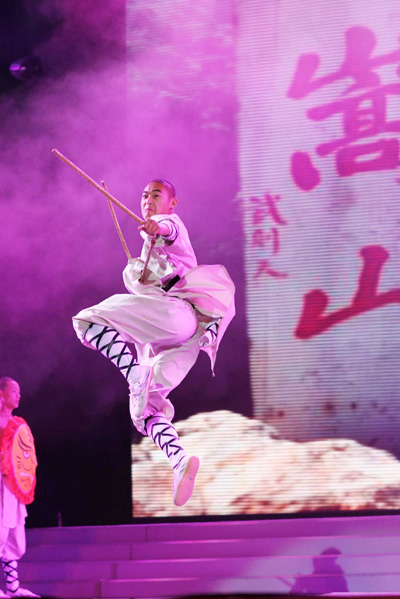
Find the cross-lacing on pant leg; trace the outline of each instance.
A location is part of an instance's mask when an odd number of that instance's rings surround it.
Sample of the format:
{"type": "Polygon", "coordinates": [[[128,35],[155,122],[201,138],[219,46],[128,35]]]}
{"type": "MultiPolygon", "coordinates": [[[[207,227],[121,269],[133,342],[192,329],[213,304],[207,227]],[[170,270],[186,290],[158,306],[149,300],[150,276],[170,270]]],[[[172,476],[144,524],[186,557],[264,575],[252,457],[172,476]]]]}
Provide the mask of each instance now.
{"type": "Polygon", "coordinates": [[[131,352],[129,347],[116,330],[108,326],[91,323],[85,333],[84,337],[94,348],[99,350],[102,354],[111,360],[120,370],[127,380],[133,367],[138,364],[131,352]]]}
{"type": "Polygon", "coordinates": [[[19,589],[20,583],[19,585],[18,567],[18,563],[16,560],[12,560],[8,561],[2,560],[2,566],[5,578],[6,587],[9,592],[14,593],[19,589]]]}
{"type": "Polygon", "coordinates": [[[214,343],[217,337],[219,325],[218,322],[213,322],[212,324],[207,327],[206,326],[206,331],[210,334],[211,338],[211,343],[214,343]]]}
{"type": "Polygon", "coordinates": [[[182,460],[186,455],[181,443],[177,432],[171,422],[164,417],[157,414],[146,419],[145,428],[147,434],[153,441],[167,456],[174,469],[177,468],[182,460]]]}
{"type": "Polygon", "coordinates": [[[218,334],[219,325],[219,321],[214,321],[207,326],[204,330],[204,332],[199,341],[200,346],[206,347],[212,345],[216,342],[218,334]]]}

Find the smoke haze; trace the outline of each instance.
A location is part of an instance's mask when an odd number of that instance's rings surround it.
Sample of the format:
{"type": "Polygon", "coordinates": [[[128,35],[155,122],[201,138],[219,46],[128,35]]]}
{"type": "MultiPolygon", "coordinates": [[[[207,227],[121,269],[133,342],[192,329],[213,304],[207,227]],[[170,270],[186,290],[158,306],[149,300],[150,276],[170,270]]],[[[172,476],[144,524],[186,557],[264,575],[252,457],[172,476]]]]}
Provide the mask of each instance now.
{"type": "MultiPolygon", "coordinates": [[[[1,373],[19,380],[23,396],[20,411],[34,430],[42,472],[31,524],[52,524],[55,512],[62,512],[66,523],[125,521],[130,511],[130,489],[118,490],[129,478],[129,441],[131,430],[128,412],[126,383],[110,362],[79,344],[71,325],[72,314],[113,294],[124,292],[121,274],[126,262],[105,198],[50,151],[55,147],[98,182],[105,180],[111,193],[138,214],[141,190],[151,178],[165,177],[175,183],[180,202],[178,211],[189,228],[200,263],[223,262],[237,283],[241,276],[240,224],[232,207],[237,190],[234,118],[236,107],[226,11],[186,15],[184,22],[162,3],[168,14],[157,13],[158,2],[129,4],[128,27],[132,42],[128,47],[128,72],[125,37],[125,6],[123,2],[87,3],[47,0],[23,4],[29,52],[42,59],[44,74],[40,80],[22,83],[13,93],[0,96],[1,123],[0,174],[3,195],[0,210],[2,344],[0,350],[1,373]],[[96,455],[108,455],[107,463],[101,463],[102,473],[116,489],[93,511],[91,493],[86,494],[87,506],[63,505],[64,494],[84,486],[98,489],[100,473],[96,455]],[[221,24],[210,45],[209,18],[221,24]],[[113,494],[119,493],[119,506],[111,516],[106,501],[114,501],[113,494]],[[169,48],[180,24],[181,35],[173,56],[169,48]],[[119,461],[120,486],[115,484],[115,461],[119,461]],[[66,477],[54,473],[63,467],[66,477]],[[79,455],[81,466],[77,470],[75,458],[79,455]],[[196,19],[201,23],[196,36],[196,19]]],[[[177,418],[182,418],[199,409],[216,409],[215,402],[228,397],[231,409],[250,411],[249,405],[241,406],[243,388],[247,392],[247,374],[243,379],[243,356],[232,349],[219,357],[216,380],[210,378],[209,365],[204,359],[176,393],[177,418]],[[207,376],[207,389],[197,382],[207,376]]],[[[120,221],[133,256],[139,254],[141,244],[136,223],[119,210],[120,221]]],[[[244,321],[239,321],[231,339],[236,342],[243,333],[244,321]]]]}

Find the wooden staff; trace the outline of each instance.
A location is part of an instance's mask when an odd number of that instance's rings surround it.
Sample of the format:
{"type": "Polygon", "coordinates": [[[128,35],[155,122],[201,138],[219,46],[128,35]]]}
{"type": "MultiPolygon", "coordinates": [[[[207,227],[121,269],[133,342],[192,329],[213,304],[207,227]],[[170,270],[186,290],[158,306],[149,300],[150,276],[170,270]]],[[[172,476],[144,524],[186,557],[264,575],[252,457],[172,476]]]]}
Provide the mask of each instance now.
{"type": "Polygon", "coordinates": [[[140,224],[144,224],[144,221],[125,206],[109,193],[105,188],[100,185],[89,176],[72,162],[68,159],[56,149],[53,149],[52,152],[53,153],[82,176],[97,189],[107,197],[108,199],[119,207],[140,224]]]}
{"type": "MultiPolygon", "coordinates": [[[[132,258],[121,229],[111,200],[107,197],[107,201],[111,212],[112,217],[118,233],[121,242],[127,256],[128,260],[131,260],[132,258]]],[[[101,181],[102,187],[107,191],[108,191],[106,185],[104,181],[101,181]]]]}
{"type": "MultiPolygon", "coordinates": [[[[111,201],[107,198],[108,203],[115,225],[122,244],[126,253],[128,259],[131,259],[131,255],[128,248],[121,229],[111,201]]],[[[146,272],[150,257],[156,241],[156,236],[151,236],[150,244],[144,265],[138,282],[145,283],[147,276],[146,272]]],[[[106,191],[107,189],[105,182],[101,180],[101,184],[106,191]]]]}
{"type": "Polygon", "coordinates": [[[139,277],[139,282],[144,283],[147,277],[147,273],[146,272],[151,253],[155,244],[157,236],[152,236],[150,242],[150,244],[145,262],[142,271],[140,278],[139,277]]]}

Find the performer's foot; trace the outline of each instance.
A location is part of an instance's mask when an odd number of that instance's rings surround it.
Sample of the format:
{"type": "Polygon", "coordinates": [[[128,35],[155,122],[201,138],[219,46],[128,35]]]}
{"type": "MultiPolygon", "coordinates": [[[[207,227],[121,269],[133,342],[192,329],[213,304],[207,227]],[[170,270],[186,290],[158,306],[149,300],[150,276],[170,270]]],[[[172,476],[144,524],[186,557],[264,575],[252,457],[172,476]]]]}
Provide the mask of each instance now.
{"type": "Polygon", "coordinates": [[[195,456],[183,458],[181,462],[174,472],[173,493],[173,503],[177,506],[182,506],[189,500],[192,494],[196,475],[200,466],[199,458],[195,456]]]}
{"type": "Polygon", "coordinates": [[[142,416],[148,402],[149,392],[153,376],[153,368],[149,366],[144,366],[138,365],[133,367],[129,376],[128,379],[130,394],[130,412],[133,420],[138,420],[142,416]]]}
{"type": "Polygon", "coordinates": [[[15,597],[23,597],[40,598],[41,596],[34,593],[27,589],[20,587],[14,592],[8,591],[6,596],[5,594],[4,597],[12,598],[15,597]]]}

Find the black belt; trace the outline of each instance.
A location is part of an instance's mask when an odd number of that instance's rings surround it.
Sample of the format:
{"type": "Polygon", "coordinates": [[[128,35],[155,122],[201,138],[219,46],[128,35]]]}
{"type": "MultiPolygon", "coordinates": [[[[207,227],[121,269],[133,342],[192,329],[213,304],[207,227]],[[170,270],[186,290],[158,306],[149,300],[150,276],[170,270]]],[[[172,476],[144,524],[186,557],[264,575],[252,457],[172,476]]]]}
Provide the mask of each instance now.
{"type": "Polygon", "coordinates": [[[180,276],[176,275],[165,283],[166,284],[162,285],[162,289],[167,292],[180,280],[180,276]]]}

